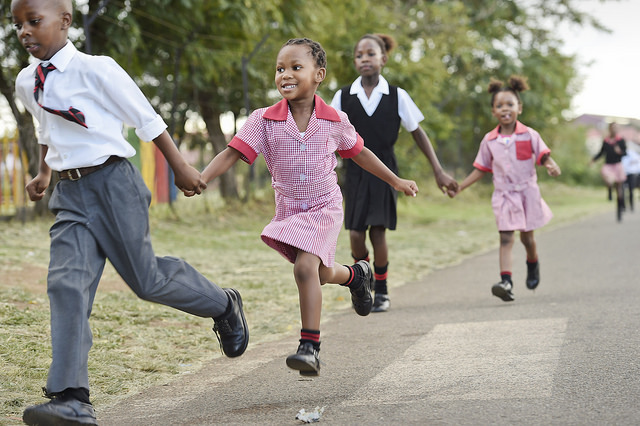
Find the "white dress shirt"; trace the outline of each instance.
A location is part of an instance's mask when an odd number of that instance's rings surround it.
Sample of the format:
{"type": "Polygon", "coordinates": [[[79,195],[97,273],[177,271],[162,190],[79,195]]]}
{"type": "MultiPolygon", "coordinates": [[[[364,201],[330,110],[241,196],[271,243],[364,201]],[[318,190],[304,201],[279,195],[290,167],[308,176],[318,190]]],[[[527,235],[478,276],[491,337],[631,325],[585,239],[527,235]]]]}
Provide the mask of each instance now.
{"type": "Polygon", "coordinates": [[[78,51],[71,42],[67,42],[47,63],[53,64],[57,69],[48,73],[39,99],[43,106],[65,110],[72,106],[84,113],[88,128],[45,111],[34,100],[35,71],[41,61],[34,62],[20,72],[16,80],[16,92],[19,99],[38,122],[38,143],[49,146],[45,160],[51,169],[58,171],[101,164],[112,155],[128,158],[135,155],[135,150],[123,136],[123,124],[134,127],[139,138],[144,141],[150,141],[160,135],[167,126],[129,75],[110,57],[88,55],[78,51]]]}
{"type": "MultiPolygon", "coordinates": [[[[380,74],[378,83],[368,98],[361,83],[362,77],[358,77],[352,84],[350,88],[350,95],[356,94],[360,102],[368,116],[372,116],[377,108],[384,94],[389,95],[389,85],[386,79],[380,74]]],[[[408,132],[412,132],[418,128],[420,122],[425,119],[423,115],[412,99],[404,89],[397,87],[398,97],[398,113],[401,119],[401,124],[408,132]]],[[[335,93],[331,106],[338,110],[342,110],[341,105],[341,100],[342,88],[335,93]]]]}

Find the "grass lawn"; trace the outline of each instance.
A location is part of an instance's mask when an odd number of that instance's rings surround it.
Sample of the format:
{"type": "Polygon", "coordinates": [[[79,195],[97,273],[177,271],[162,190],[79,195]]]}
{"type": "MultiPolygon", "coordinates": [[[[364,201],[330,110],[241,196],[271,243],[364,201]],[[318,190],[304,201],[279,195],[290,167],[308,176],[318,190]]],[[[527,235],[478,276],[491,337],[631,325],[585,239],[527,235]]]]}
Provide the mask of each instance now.
{"type": "MultiPolygon", "coordinates": [[[[225,207],[214,193],[188,199],[181,197],[172,206],[160,205],[151,208],[151,229],[156,254],[182,257],[222,287],[235,287],[241,292],[251,332],[251,345],[290,336],[294,350],[300,326],[297,291],[290,264],[260,241],[260,232],[273,214],[272,192],[257,197],[265,200],[225,207]]],[[[94,342],[89,361],[92,399],[97,408],[111,405],[120,399],[147,387],[167,382],[178,375],[196,370],[205,362],[221,355],[217,341],[211,330],[212,319],[197,318],[166,307],[138,300],[109,265],[103,277],[95,302],[91,320],[94,342]]],[[[0,424],[21,424],[21,413],[27,405],[43,402],[41,387],[45,385],[50,356],[48,301],[46,293],[46,276],[48,260],[48,230],[53,218],[28,223],[0,222],[0,424]]],[[[398,230],[388,233],[391,266],[389,284],[391,288],[423,278],[431,271],[458,263],[470,255],[498,247],[498,235],[489,201],[492,188],[478,184],[451,200],[438,193],[436,189],[424,188],[417,199],[400,198],[398,230]]],[[[542,183],[542,193],[555,215],[553,222],[539,232],[548,232],[557,226],[610,209],[613,218],[613,208],[606,202],[604,188],[569,187],[556,183],[542,183]]],[[[323,319],[330,317],[332,312],[350,307],[349,291],[341,287],[328,285],[323,290],[323,319]]],[[[342,263],[351,263],[347,232],[342,231],[335,259],[342,263]]]]}

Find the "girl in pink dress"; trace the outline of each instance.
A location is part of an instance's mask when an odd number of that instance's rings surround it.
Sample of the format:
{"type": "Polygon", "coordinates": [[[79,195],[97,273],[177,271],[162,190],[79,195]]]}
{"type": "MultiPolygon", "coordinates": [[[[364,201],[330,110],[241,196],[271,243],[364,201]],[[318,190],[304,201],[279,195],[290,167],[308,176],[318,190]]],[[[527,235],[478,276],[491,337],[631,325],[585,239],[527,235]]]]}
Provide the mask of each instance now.
{"type": "Polygon", "coordinates": [[[396,190],[415,197],[418,190],[416,182],[399,178],[390,170],[366,147],[345,114],[330,107],[315,93],[326,74],[326,55],[319,43],[305,38],[288,40],[278,53],[275,71],[275,83],[283,99],[275,105],[254,111],[226,149],[217,155],[201,174],[206,183],[225,172],[240,159],[251,164],[261,152],[272,177],[276,203],[275,216],[262,232],[262,240],[280,253],[294,265],[293,271],[299,294],[302,327],[300,342],[297,352],[287,358],[287,365],[305,375],[317,375],[319,371],[320,325],[322,299],[321,284],[333,283],[349,287],[354,308],[359,315],[368,316],[372,306],[371,286],[374,277],[367,261],[359,261],[353,267],[334,263],[337,240],[343,221],[342,197],[335,170],[337,163],[335,151],[343,158],[351,158],[362,167],[388,183],[396,190]]]}
{"type": "MultiPolygon", "coordinates": [[[[537,182],[536,165],[544,166],[550,176],[556,177],[562,172],[550,155],[550,150],[535,130],[522,124],[517,119],[522,110],[522,104],[519,93],[529,88],[524,77],[511,76],[507,85],[497,80],[492,80],[487,91],[491,94],[492,115],[498,120],[498,126],[483,137],[476,159],[473,164],[475,168],[459,186],[459,192],[476,182],[488,172],[493,173],[494,192],[492,196],[492,205],[500,236],[499,256],[501,281],[492,287],[492,294],[506,301],[513,301],[512,264],[512,249],[514,242],[514,231],[520,231],[520,239],[526,249],[528,270],[526,284],[529,289],[535,289],[540,282],[540,270],[534,234],[534,230],[546,224],[553,217],[550,209],[541,197],[537,182]]],[[[450,191],[449,196],[456,195],[450,191]]]]}

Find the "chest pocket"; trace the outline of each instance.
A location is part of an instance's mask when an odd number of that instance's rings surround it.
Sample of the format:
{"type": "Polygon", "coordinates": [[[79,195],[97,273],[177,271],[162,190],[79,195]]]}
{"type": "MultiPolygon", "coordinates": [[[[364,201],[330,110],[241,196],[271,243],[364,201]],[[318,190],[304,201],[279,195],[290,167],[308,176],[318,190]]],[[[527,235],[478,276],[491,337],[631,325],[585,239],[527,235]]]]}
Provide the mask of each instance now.
{"type": "Polygon", "coordinates": [[[528,160],[532,158],[533,152],[532,147],[531,140],[524,140],[515,142],[516,146],[516,158],[519,160],[528,160]]]}

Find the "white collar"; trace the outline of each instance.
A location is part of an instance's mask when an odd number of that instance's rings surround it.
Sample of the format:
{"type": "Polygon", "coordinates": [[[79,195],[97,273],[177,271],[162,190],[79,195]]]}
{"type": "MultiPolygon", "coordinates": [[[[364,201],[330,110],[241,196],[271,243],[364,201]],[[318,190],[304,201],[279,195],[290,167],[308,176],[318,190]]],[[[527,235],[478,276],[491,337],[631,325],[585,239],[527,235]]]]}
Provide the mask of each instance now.
{"type": "MultiPolygon", "coordinates": [[[[372,94],[378,92],[385,95],[389,95],[389,85],[386,79],[380,74],[378,83],[374,89],[373,88],[372,94]]],[[[359,76],[352,84],[349,92],[351,95],[360,93],[365,94],[365,92],[361,82],[363,77],[359,76]]]]}
{"type": "Polygon", "coordinates": [[[41,61],[41,63],[49,63],[54,65],[59,72],[64,72],[69,63],[77,51],[76,47],[68,39],[66,44],[47,61],[41,61]]]}

